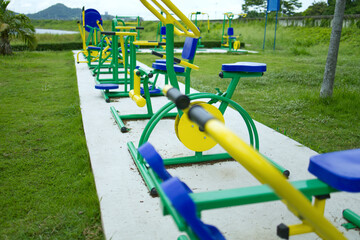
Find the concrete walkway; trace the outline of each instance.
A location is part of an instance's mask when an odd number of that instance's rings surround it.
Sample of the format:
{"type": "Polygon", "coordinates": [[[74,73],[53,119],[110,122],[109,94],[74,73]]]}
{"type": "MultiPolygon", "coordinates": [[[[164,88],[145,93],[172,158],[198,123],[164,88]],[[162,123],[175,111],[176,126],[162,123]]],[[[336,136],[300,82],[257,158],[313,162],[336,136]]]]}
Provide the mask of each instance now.
{"type": "MultiPolygon", "coordinates": [[[[163,216],[159,204],[159,199],[151,197],[127,149],[127,142],[133,141],[137,147],[140,135],[148,120],[130,121],[126,125],[132,129],[127,133],[121,133],[110,112],[110,106],[114,106],[122,114],[138,113],[144,111],[128,98],[122,98],[110,103],[105,102],[100,92],[94,88],[94,78],[86,64],[76,64],[75,60],[81,109],[85,134],[100,204],[104,232],[107,239],[165,240],[174,239],[181,235],[170,216],[163,216]]],[[[281,223],[292,224],[299,222],[280,201],[272,202],[212,210],[203,212],[202,217],[205,223],[217,226],[227,239],[279,239],[276,235],[276,226],[281,223]]],[[[213,164],[207,164],[178,167],[169,169],[172,175],[177,176],[189,185],[195,192],[258,185],[258,183],[241,165],[234,161],[229,161],[213,164]]],[[[256,122],[260,140],[260,152],[271,158],[291,171],[290,180],[300,180],[314,177],[307,172],[309,157],[318,153],[267,127],[260,123],[256,122]]],[[[350,239],[360,239],[359,231],[353,230],[347,231],[340,225],[346,222],[342,217],[342,209],[349,208],[360,214],[360,194],[336,193],[328,200],[325,215],[342,232],[350,239]]],[[[177,140],[174,130],[174,120],[163,120],[156,128],[155,134],[149,140],[163,157],[187,155],[191,153],[177,140]]],[[[237,112],[229,108],[225,114],[226,125],[246,139],[246,135],[242,124],[238,124],[239,120],[237,112]]],[[[155,111],[169,101],[164,97],[157,97],[152,99],[155,111]]],[[[290,239],[319,239],[315,234],[304,234],[290,239]]],[[[211,152],[219,152],[224,151],[217,145],[211,152]]]]}

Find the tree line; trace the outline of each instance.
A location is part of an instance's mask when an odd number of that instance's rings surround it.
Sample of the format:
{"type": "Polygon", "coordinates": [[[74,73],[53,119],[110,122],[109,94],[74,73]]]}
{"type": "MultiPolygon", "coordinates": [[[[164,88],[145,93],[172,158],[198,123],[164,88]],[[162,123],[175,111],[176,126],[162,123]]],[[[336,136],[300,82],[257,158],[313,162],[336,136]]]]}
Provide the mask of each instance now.
{"type": "MultiPolygon", "coordinates": [[[[302,7],[302,3],[298,0],[280,0],[280,14],[287,16],[307,16],[330,15],[334,15],[336,0],[318,1],[315,0],[304,12],[295,12],[302,7]]],[[[247,17],[264,17],[266,12],[267,6],[267,0],[245,0],[245,2],[242,6],[243,12],[247,13],[247,17]]],[[[360,14],[360,0],[346,0],[346,5],[344,14],[360,14]]]]}

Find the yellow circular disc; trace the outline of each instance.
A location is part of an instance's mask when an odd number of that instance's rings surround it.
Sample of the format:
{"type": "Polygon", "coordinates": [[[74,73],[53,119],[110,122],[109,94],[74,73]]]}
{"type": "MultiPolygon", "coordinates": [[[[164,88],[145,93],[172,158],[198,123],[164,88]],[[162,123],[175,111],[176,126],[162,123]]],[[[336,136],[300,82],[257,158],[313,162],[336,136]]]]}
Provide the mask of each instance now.
{"type": "Polygon", "coordinates": [[[240,49],[240,41],[235,41],[234,44],[234,49],[237,49],[235,50],[240,49]]]}
{"type": "MultiPolygon", "coordinates": [[[[190,120],[186,114],[183,114],[181,118],[177,116],[175,120],[175,131],[178,138],[188,149],[199,152],[205,151],[210,149],[214,147],[217,143],[203,131],[200,131],[199,127],[193,122],[190,120]]],[[[201,106],[219,120],[225,122],[223,116],[219,110],[214,106],[201,101],[193,102],[190,104],[192,105],[196,104],[201,106]]]]}

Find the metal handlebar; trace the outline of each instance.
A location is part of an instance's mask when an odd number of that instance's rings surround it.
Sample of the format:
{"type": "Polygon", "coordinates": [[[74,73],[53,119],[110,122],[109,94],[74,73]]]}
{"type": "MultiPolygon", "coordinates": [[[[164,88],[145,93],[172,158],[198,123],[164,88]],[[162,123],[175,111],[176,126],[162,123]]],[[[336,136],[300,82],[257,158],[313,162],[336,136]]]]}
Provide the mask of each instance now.
{"type": "MultiPolygon", "coordinates": [[[[188,67],[195,70],[199,70],[199,66],[192,64],[188,62],[182,60],[178,58],[174,57],[173,60],[174,58],[174,63],[182,65],[186,67],[188,67]]],[[[164,59],[166,59],[166,55],[163,54],[158,52],[152,51],[151,53],[154,55],[164,59]]]]}

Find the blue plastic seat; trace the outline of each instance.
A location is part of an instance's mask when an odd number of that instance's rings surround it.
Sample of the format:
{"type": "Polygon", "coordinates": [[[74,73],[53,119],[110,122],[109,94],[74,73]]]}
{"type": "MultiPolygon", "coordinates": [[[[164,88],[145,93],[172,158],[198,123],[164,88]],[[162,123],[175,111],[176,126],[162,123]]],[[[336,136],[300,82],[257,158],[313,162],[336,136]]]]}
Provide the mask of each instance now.
{"type": "MultiPolygon", "coordinates": [[[[150,95],[153,94],[161,94],[162,93],[161,89],[157,88],[152,89],[154,88],[153,87],[149,88],[149,90],[150,95]]],[[[144,90],[141,86],[140,90],[140,94],[144,94],[144,90]]]]}
{"type": "Polygon", "coordinates": [[[308,171],[313,174],[319,179],[334,188],[341,191],[354,192],[360,192],[360,149],[356,149],[352,150],[349,150],[327,153],[314,156],[311,157],[310,160],[308,171]]]}
{"type": "Polygon", "coordinates": [[[221,233],[215,226],[209,225],[204,223],[197,217],[196,206],[194,202],[189,195],[183,184],[177,177],[174,177],[162,183],[161,186],[164,192],[171,202],[173,206],[176,210],[184,219],[189,226],[199,239],[206,240],[225,240],[224,236],[221,233]]]}
{"type": "Polygon", "coordinates": [[[120,87],[116,84],[97,84],[96,83],[95,88],[101,90],[106,90],[117,89],[120,87]]]}
{"type": "MultiPolygon", "coordinates": [[[[190,60],[194,58],[196,51],[196,50],[198,39],[187,37],[185,40],[182,53],[182,58],[188,60],[190,60]]],[[[152,67],[157,70],[167,71],[166,66],[166,60],[164,59],[160,59],[153,63],[152,67]]],[[[185,71],[185,67],[179,66],[174,66],[174,69],[176,73],[184,73],[185,71]]]]}
{"type": "MultiPolygon", "coordinates": [[[[153,170],[159,177],[163,182],[172,178],[172,176],[166,169],[162,158],[155,149],[149,142],[146,142],[138,148],[138,150],[141,155],[146,161],[153,170]]],[[[191,193],[192,191],[185,183],[181,182],[181,183],[186,191],[186,192],[191,193]]]]}
{"type": "Polygon", "coordinates": [[[162,157],[158,154],[154,147],[148,142],[147,142],[138,148],[139,152],[146,161],[150,166],[163,181],[164,181],[171,178],[172,177],[165,168],[164,165],[162,157]]]}
{"type": "Polygon", "coordinates": [[[101,47],[89,46],[88,48],[87,46],[87,50],[91,50],[100,51],[101,49],[101,47]]]}
{"type": "Polygon", "coordinates": [[[198,40],[199,39],[188,37],[186,37],[183,48],[182,54],[182,58],[188,60],[192,60],[194,58],[196,51],[198,40]]]}
{"type": "MultiPolygon", "coordinates": [[[[152,64],[152,68],[158,70],[167,71],[166,64],[162,63],[156,63],[156,62],[152,64]]],[[[181,73],[185,72],[185,68],[181,66],[175,65],[174,64],[174,69],[176,73],[181,73]]]]}
{"type": "Polygon", "coordinates": [[[255,72],[259,73],[262,72],[266,72],[266,64],[264,63],[246,62],[239,62],[235,63],[229,64],[224,64],[222,65],[222,69],[223,71],[232,72],[255,72]]]}

